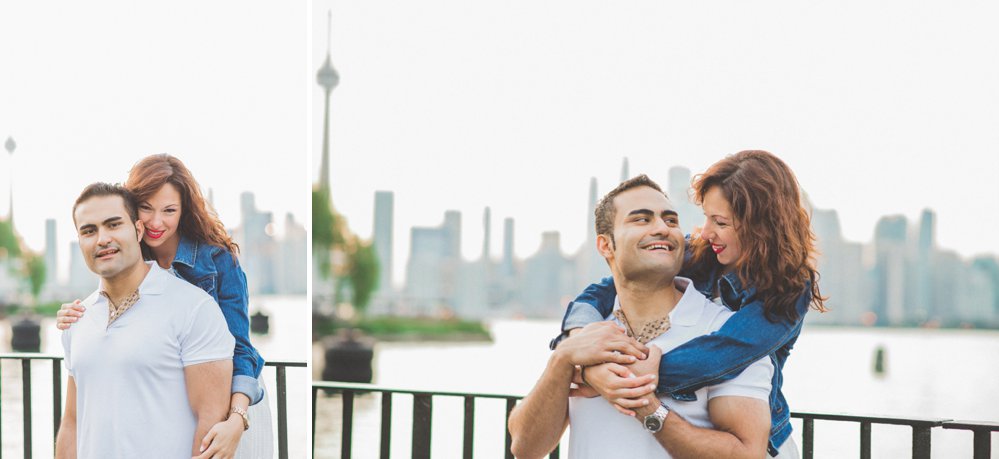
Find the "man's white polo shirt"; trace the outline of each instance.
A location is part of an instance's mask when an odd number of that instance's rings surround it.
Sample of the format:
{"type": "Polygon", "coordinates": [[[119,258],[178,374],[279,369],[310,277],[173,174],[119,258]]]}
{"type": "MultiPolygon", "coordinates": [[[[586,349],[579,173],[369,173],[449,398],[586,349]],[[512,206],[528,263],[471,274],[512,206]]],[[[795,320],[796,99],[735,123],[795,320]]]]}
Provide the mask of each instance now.
{"type": "MultiPolygon", "coordinates": [[[[639,420],[622,414],[600,396],[592,398],[571,397],[569,405],[570,430],[569,455],[571,459],[624,457],[635,458],[670,458],[669,454],[643,426],[639,420]]],[[[671,329],[648,343],[657,345],[665,353],[699,336],[709,334],[719,329],[734,312],[710,301],[692,286],[689,279],[676,277],[675,286],[684,294],[670,315],[671,329]]],[[[718,385],[706,387],[696,391],[697,400],[689,402],[678,401],[666,396],[659,397],[673,413],[678,414],[697,427],[714,428],[708,416],[708,400],[720,396],[739,396],[768,401],[774,367],[768,356],[764,357],[746,368],[739,376],[718,385]]],[[[620,308],[619,300],[615,299],[615,310],[620,308]]]]}
{"type": "Polygon", "coordinates": [[[66,366],[77,386],[77,455],[81,458],[190,458],[197,421],[188,401],[183,367],[206,362],[232,359],[234,342],[220,309],[210,295],[149,262],[150,269],[139,288],[140,300],[108,326],[108,301],[96,291],[83,301],[87,309],[83,317],[62,335],[66,366]]]}

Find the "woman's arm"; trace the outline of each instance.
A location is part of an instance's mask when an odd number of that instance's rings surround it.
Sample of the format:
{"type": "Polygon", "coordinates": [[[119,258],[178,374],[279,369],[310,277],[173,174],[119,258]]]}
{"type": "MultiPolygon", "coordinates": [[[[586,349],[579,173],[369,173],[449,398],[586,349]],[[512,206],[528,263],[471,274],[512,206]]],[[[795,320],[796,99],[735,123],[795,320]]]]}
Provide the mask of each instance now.
{"type": "Polygon", "coordinates": [[[679,400],[694,400],[693,392],[703,387],[717,384],[737,376],[747,367],[757,360],[773,353],[797,337],[800,332],[803,320],[811,301],[809,283],[795,305],[799,317],[794,321],[782,319],[772,323],[765,315],[762,301],[757,299],[743,306],[716,332],[696,338],[663,355],[660,365],[660,377],[657,392],[668,393],[679,400]]]}
{"type": "Polygon", "coordinates": [[[225,250],[218,250],[211,255],[217,271],[217,284],[218,302],[226,321],[228,327],[236,342],[234,350],[232,392],[245,394],[252,404],[258,403],[263,397],[263,390],[258,378],[263,367],[264,360],[250,342],[249,335],[248,292],[245,274],[232,254],[225,250]]]}
{"type": "Polygon", "coordinates": [[[591,323],[602,321],[612,313],[616,291],[612,277],[604,277],[600,282],[590,285],[567,306],[567,310],[562,323],[562,334],[576,328],[581,328],[591,323]]]}

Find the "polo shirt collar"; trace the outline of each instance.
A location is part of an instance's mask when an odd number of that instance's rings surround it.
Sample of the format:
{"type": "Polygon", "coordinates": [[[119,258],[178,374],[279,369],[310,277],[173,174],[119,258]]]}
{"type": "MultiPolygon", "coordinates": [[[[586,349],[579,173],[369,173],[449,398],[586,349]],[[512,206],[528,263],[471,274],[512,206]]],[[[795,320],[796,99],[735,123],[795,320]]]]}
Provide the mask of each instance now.
{"type": "MultiPolygon", "coordinates": [[[[697,324],[702,314],[704,307],[705,297],[693,285],[692,281],[687,278],[678,276],[674,278],[674,284],[677,289],[684,293],[677,304],[669,314],[671,326],[693,326],[697,324]]],[[[620,309],[620,305],[619,296],[615,296],[614,310],[620,309]]]]}
{"type": "MultiPolygon", "coordinates": [[[[155,261],[144,261],[150,268],[148,272],[139,286],[138,290],[141,297],[147,294],[152,295],[162,294],[166,286],[163,276],[170,276],[169,272],[159,267],[155,261]]],[[[83,302],[85,306],[89,307],[106,301],[105,297],[99,293],[104,291],[104,282],[102,278],[99,282],[98,289],[83,302]]]]}
{"type": "Polygon", "coordinates": [[[674,279],[674,283],[677,289],[684,293],[670,314],[671,325],[692,327],[698,323],[702,315],[704,309],[706,298],[693,285],[690,279],[678,276],[674,279]]]}
{"type": "Polygon", "coordinates": [[[162,268],[154,261],[147,261],[146,264],[150,267],[149,271],[139,287],[140,298],[146,295],[158,295],[164,293],[167,285],[166,279],[171,277],[170,273],[162,268]]]}

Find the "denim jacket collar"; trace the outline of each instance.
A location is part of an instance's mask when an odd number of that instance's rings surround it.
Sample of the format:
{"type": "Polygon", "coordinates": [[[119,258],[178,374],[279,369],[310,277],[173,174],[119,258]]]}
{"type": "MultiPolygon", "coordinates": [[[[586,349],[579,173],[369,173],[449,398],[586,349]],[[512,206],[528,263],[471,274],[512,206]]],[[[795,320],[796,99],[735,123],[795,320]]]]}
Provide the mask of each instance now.
{"type": "MultiPolygon", "coordinates": [[[[738,310],[756,296],[756,287],[743,288],[742,284],[736,272],[730,272],[719,276],[720,270],[712,274],[712,282],[707,283],[710,289],[717,283],[719,293],[724,304],[733,310],[738,310]]],[[[713,295],[713,292],[709,292],[708,295],[713,295]]]]}
{"type": "Polygon", "coordinates": [[[198,250],[199,242],[195,239],[180,235],[180,241],[172,264],[182,264],[192,268],[195,266],[198,250]]]}

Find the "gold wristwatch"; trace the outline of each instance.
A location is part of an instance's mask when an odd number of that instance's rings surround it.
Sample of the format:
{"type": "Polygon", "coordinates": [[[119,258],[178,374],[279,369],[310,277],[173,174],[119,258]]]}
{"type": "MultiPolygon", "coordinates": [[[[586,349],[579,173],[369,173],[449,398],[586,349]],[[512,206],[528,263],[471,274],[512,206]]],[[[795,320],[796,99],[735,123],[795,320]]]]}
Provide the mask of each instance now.
{"type": "Polygon", "coordinates": [[[237,406],[231,407],[231,413],[237,414],[241,416],[243,422],[244,430],[245,431],[249,429],[249,420],[248,415],[246,410],[241,408],[237,406]]]}

